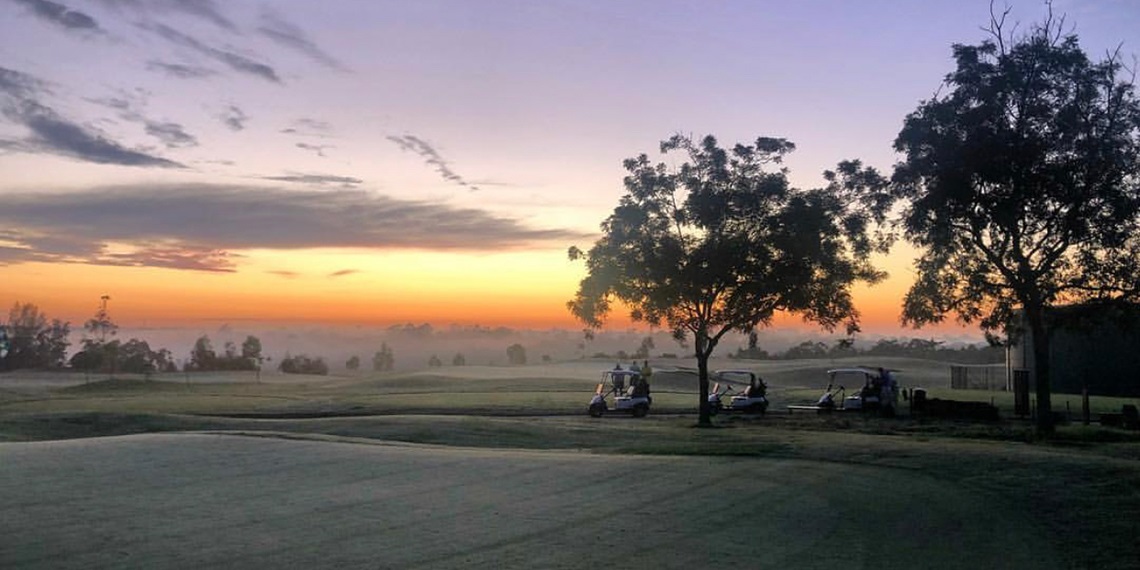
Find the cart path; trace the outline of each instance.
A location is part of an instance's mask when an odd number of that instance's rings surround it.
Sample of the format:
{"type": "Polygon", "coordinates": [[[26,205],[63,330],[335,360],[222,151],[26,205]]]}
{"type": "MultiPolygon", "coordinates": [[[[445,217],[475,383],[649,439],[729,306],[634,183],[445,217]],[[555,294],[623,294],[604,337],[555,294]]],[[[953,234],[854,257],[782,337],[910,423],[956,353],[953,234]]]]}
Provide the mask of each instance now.
{"type": "Polygon", "coordinates": [[[199,568],[203,567],[394,568],[585,568],[614,563],[619,567],[694,568],[1060,568],[1047,536],[1020,513],[1001,508],[1001,502],[910,471],[805,461],[731,458],[613,456],[584,453],[462,449],[349,443],[206,434],[160,434],[0,445],[0,568],[199,568]]]}

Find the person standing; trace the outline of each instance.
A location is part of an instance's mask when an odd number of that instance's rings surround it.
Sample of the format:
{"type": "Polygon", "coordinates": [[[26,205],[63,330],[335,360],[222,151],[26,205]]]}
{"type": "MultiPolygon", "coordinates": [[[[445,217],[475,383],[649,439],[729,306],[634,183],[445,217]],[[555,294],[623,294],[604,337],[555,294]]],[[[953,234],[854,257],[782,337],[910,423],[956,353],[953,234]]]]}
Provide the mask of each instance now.
{"type": "Polygon", "coordinates": [[[641,368],[641,375],[645,378],[648,383],[652,374],[652,370],[646,359],[641,368]]]}

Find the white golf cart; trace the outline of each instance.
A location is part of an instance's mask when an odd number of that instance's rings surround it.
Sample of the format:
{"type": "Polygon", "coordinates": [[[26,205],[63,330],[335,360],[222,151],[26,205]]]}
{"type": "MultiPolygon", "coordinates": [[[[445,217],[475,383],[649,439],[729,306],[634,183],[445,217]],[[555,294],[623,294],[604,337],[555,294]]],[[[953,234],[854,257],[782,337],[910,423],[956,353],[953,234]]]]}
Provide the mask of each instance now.
{"type": "Polygon", "coordinates": [[[746,370],[720,370],[713,373],[713,378],[717,381],[710,392],[708,398],[710,413],[714,415],[720,412],[740,412],[754,414],[765,414],[769,404],[766,395],[767,387],[763,380],[753,372],[746,370]],[[722,398],[727,395],[731,396],[729,401],[726,405],[722,398]]]}
{"type": "Polygon", "coordinates": [[[628,413],[635,417],[643,417],[647,415],[652,401],[648,381],[641,375],[639,371],[614,369],[605,371],[592,399],[588,408],[589,415],[593,417],[600,417],[607,412],[617,412],[628,413]]]}
{"type": "Polygon", "coordinates": [[[847,410],[856,410],[877,411],[888,418],[896,413],[898,401],[898,386],[890,371],[880,368],[858,367],[828,370],[830,386],[853,386],[851,393],[843,398],[841,408],[847,410]]]}
{"type": "Polygon", "coordinates": [[[815,405],[787,405],[789,413],[799,410],[814,411],[821,413],[828,413],[834,411],[876,411],[887,417],[893,417],[897,410],[898,396],[898,386],[892,375],[892,371],[880,368],[864,367],[847,367],[828,370],[828,386],[815,405]],[[847,384],[854,387],[849,395],[846,388],[847,384]]]}

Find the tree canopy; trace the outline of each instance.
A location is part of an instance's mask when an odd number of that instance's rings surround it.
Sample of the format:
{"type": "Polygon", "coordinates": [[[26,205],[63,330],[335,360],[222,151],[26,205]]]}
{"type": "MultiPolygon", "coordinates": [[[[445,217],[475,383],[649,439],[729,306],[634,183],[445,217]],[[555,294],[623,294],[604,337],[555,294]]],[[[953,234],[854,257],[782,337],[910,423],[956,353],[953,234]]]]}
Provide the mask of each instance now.
{"type": "Polygon", "coordinates": [[[693,339],[700,373],[700,423],[707,424],[708,359],[720,339],[731,330],[746,332],[768,325],[778,311],[797,313],[829,330],[841,324],[856,330],[858,314],[851,300],[851,286],[858,281],[875,282],[885,276],[871,265],[869,255],[888,246],[887,236],[873,232],[872,227],[883,221],[889,202],[886,179],[857,162],[842,162],[837,171],[824,173],[830,184],[824,189],[797,190],[790,187],[786,169],[775,167],[796,147],[787,139],[764,137],[725,150],[711,135],[697,141],[679,134],[661,143],[661,154],[679,156],[683,162],[676,168],[653,162],[644,154],[625,160],[625,192],[614,211],[601,225],[602,235],[587,252],[570,247],[570,259],[585,259],[588,272],[567,308],[590,329],[600,328],[617,300],[629,308],[632,319],[657,327],[667,327],[678,340],[693,339]]]}
{"type": "Polygon", "coordinates": [[[507,347],[506,352],[509,364],[514,365],[524,365],[527,363],[526,350],[521,344],[516,343],[507,347]]]}
{"type": "Polygon", "coordinates": [[[945,91],[923,102],[907,118],[894,146],[906,158],[896,166],[893,179],[897,195],[905,204],[901,219],[906,238],[920,248],[916,280],[904,299],[904,321],[917,326],[942,321],[948,313],[967,323],[978,322],[985,331],[1000,331],[1016,336],[1014,313],[1021,311],[1033,342],[1039,427],[1051,431],[1046,308],[1075,302],[1135,300],[1140,294],[1140,153],[1140,111],[1130,78],[1116,53],[1093,63],[1080,48],[1076,35],[1062,34],[1062,23],[1050,17],[1018,39],[1004,32],[1004,16],[992,19],[991,38],[976,45],[953,45],[956,69],[945,77],[945,91]]]}
{"type": "Polygon", "coordinates": [[[261,342],[256,336],[248,335],[242,344],[240,351],[234,342],[228,341],[224,343],[224,351],[222,355],[217,354],[210,339],[207,335],[201,335],[195,342],[190,354],[190,359],[186,366],[186,370],[205,371],[227,370],[240,371],[260,371],[262,362],[267,359],[262,355],[262,347],[261,342]]]}
{"type": "Polygon", "coordinates": [[[9,311],[7,322],[0,322],[0,329],[4,342],[4,350],[0,351],[0,371],[31,368],[54,368],[63,366],[69,341],[70,327],[68,323],[53,319],[49,321],[46,315],[34,304],[15,302],[9,311]]]}
{"type": "Polygon", "coordinates": [[[374,371],[391,371],[394,367],[394,354],[392,349],[385,343],[381,344],[381,349],[374,354],[372,361],[374,371]]]}

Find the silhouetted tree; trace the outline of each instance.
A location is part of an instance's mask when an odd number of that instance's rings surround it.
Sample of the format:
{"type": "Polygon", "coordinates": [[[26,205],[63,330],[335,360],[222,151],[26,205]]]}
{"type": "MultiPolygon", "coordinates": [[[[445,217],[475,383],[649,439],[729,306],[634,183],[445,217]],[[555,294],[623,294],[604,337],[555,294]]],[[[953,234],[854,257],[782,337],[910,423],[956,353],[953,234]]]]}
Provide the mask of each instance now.
{"type": "Polygon", "coordinates": [[[360,359],[357,355],[353,355],[346,361],[345,366],[348,370],[355,371],[359,369],[360,365],[360,359]]]}
{"type": "MultiPolygon", "coordinates": [[[[161,362],[162,354],[152,350],[146,341],[138,339],[131,339],[116,347],[117,363],[114,368],[119,371],[126,373],[141,374],[148,374],[164,370],[165,363],[161,362]]],[[[111,341],[115,344],[119,341],[111,341]]]]}
{"type": "Polygon", "coordinates": [[[735,355],[736,358],[755,359],[765,359],[769,358],[768,352],[759,348],[758,343],[758,333],[754,330],[748,333],[748,345],[747,349],[738,349],[735,355]]]}
{"type": "Polygon", "coordinates": [[[375,353],[372,362],[374,371],[391,371],[394,367],[394,355],[392,350],[386,343],[382,343],[381,349],[375,353]]]}
{"type": "Polygon", "coordinates": [[[1140,108],[1118,52],[1097,63],[1089,60],[1074,35],[1067,35],[1050,13],[1047,19],[1019,38],[1003,29],[1005,15],[991,15],[990,38],[977,45],[953,45],[956,69],[945,77],[946,91],[924,101],[906,119],[894,147],[906,157],[894,170],[895,187],[907,206],[902,217],[906,238],[921,249],[915,281],[905,298],[903,320],[915,326],[939,322],[951,312],[964,323],[978,322],[985,331],[1002,330],[1015,336],[1014,313],[1020,310],[1032,338],[1039,430],[1047,434],[1053,430],[1049,376],[1049,330],[1045,322],[1050,306],[1095,300],[1124,300],[1140,298],[1140,134],[1140,108]]]}
{"type": "Polygon", "coordinates": [[[251,368],[259,370],[264,360],[262,353],[262,344],[259,338],[252,335],[248,335],[241,345],[241,358],[247,362],[251,368]]]}
{"type": "MultiPolygon", "coordinates": [[[[123,344],[112,338],[117,334],[118,326],[110,318],[107,303],[111,298],[104,294],[100,299],[100,303],[95,315],[84,323],[84,334],[82,342],[82,350],[73,355],[69,362],[72,367],[89,372],[98,371],[114,374],[120,363],[120,349],[123,344]]],[[[139,366],[138,355],[133,353],[132,366],[139,366]]],[[[132,349],[136,349],[137,345],[132,345],[132,349]]]]}
{"type": "Polygon", "coordinates": [[[442,367],[442,362],[437,356],[433,354],[429,359],[428,364],[429,367],[442,367]]]}
{"type": "Polygon", "coordinates": [[[452,362],[453,366],[466,366],[466,360],[465,356],[461,353],[457,353],[453,358],[452,362]]]}
{"type": "Polygon", "coordinates": [[[191,352],[189,365],[191,369],[200,371],[215,370],[216,368],[217,355],[208,336],[203,335],[197,339],[191,352]]]}
{"type": "Polygon", "coordinates": [[[641,342],[640,346],[633,354],[633,359],[644,359],[648,358],[652,349],[655,348],[652,336],[646,336],[641,342]]]}
{"type": "Polygon", "coordinates": [[[279,363],[279,369],[282,373],[291,374],[301,374],[324,375],[328,375],[328,367],[323,358],[318,357],[312,358],[302,354],[302,355],[291,356],[287,354],[279,363]]]}
{"type": "Polygon", "coordinates": [[[84,349],[74,353],[68,361],[69,366],[73,369],[88,372],[93,372],[101,369],[104,361],[104,355],[102,351],[92,351],[84,349]]]}
{"type": "Polygon", "coordinates": [[[515,344],[509,345],[506,351],[509,364],[514,365],[525,365],[527,361],[525,348],[520,344],[515,344]]]}
{"type": "Polygon", "coordinates": [[[785,358],[792,359],[803,359],[822,358],[828,356],[828,348],[826,344],[821,342],[808,340],[788,349],[785,354],[785,358]]]}
{"type": "Polygon", "coordinates": [[[11,370],[25,368],[53,368],[62,366],[65,361],[67,348],[70,343],[68,339],[70,332],[70,324],[54,319],[49,321],[35,304],[16,302],[9,312],[7,321],[1,326],[5,331],[7,347],[6,354],[0,358],[0,370],[11,370]]]}
{"type": "Polygon", "coordinates": [[[104,294],[100,299],[100,304],[95,315],[84,324],[84,329],[91,341],[97,345],[101,345],[107,342],[107,339],[116,335],[119,327],[110,319],[107,307],[107,303],[111,298],[104,294]]]}
{"type": "Polygon", "coordinates": [[[849,336],[849,337],[839,339],[828,349],[828,356],[835,358],[841,358],[855,355],[857,352],[854,347],[854,337],[849,336]]]}
{"type": "Polygon", "coordinates": [[[601,227],[603,235],[587,253],[570,247],[570,259],[586,258],[588,274],[567,307],[591,330],[601,327],[615,299],[630,307],[632,319],[670,328],[678,342],[692,337],[698,366],[700,423],[708,426],[708,360],[721,338],[730,331],[748,332],[767,325],[776,311],[794,312],[829,329],[843,323],[855,329],[857,316],[849,289],[855,281],[875,282],[883,277],[868,261],[876,246],[885,249],[886,240],[876,243],[869,234],[870,223],[881,221],[890,200],[884,200],[886,180],[857,162],[841,163],[838,173],[827,172],[828,188],[800,192],[789,188],[786,169],[765,170],[795,148],[786,139],[761,137],[751,144],[722,149],[711,135],[697,142],[679,134],[661,144],[662,153],[679,152],[685,161],[676,169],[652,163],[646,155],[624,161],[626,193],[601,227]]]}
{"type": "Polygon", "coordinates": [[[257,337],[250,335],[243,341],[240,351],[234,342],[228,340],[224,345],[224,351],[221,356],[216,353],[208,336],[204,335],[196,340],[187,368],[188,370],[207,371],[221,370],[230,371],[257,371],[260,377],[261,364],[268,359],[261,354],[261,343],[257,337]]]}

